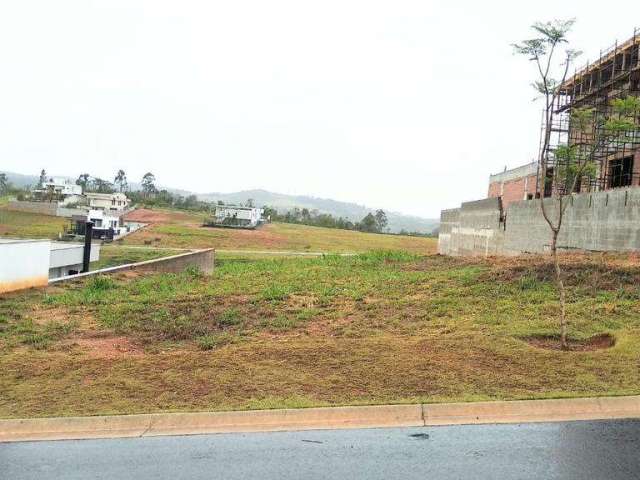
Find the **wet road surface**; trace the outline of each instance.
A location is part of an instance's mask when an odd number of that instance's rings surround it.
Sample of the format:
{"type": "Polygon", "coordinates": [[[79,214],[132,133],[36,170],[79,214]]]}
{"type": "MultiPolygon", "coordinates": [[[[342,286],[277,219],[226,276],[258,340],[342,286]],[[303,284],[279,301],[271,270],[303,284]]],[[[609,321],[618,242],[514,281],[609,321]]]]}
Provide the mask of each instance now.
{"type": "Polygon", "coordinates": [[[640,479],[640,420],[577,422],[538,424],[461,426],[237,434],[97,440],[12,443],[0,444],[0,479],[6,479],[173,479],[259,479],[264,480],[301,479],[563,479],[640,479]]]}

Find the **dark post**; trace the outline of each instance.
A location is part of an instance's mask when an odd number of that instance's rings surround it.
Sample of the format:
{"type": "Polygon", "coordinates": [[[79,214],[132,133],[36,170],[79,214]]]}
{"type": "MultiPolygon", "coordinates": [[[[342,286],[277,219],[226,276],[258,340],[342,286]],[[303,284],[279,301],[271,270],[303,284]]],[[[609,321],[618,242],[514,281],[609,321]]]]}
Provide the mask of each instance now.
{"type": "Polygon", "coordinates": [[[92,241],[92,231],[93,223],[89,221],[85,225],[85,236],[83,256],[83,266],[82,273],[89,272],[90,264],[90,257],[92,241]]]}

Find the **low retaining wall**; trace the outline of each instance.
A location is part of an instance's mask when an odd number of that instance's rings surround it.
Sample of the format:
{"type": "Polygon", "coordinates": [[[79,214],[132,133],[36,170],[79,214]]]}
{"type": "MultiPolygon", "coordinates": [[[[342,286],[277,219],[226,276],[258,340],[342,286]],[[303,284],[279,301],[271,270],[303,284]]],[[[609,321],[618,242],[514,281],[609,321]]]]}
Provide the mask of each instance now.
{"type": "MultiPolygon", "coordinates": [[[[515,255],[523,253],[543,253],[549,250],[551,235],[549,227],[543,217],[539,200],[529,200],[514,202],[503,208],[499,199],[486,199],[476,202],[465,203],[458,209],[442,211],[438,250],[440,254],[466,256],[515,255]]],[[[568,203],[558,241],[559,249],[590,251],[640,251],[640,187],[631,187],[610,191],[579,194],[564,199],[568,203]]],[[[551,218],[557,218],[558,205],[556,200],[546,198],[545,203],[551,218]]]]}
{"type": "Polygon", "coordinates": [[[112,273],[129,270],[137,270],[170,273],[179,273],[190,267],[196,267],[206,275],[210,275],[214,272],[215,253],[215,249],[204,249],[146,261],[123,265],[111,267],[79,274],[50,280],[48,284],[58,283],[66,281],[70,281],[89,276],[112,273]]]}

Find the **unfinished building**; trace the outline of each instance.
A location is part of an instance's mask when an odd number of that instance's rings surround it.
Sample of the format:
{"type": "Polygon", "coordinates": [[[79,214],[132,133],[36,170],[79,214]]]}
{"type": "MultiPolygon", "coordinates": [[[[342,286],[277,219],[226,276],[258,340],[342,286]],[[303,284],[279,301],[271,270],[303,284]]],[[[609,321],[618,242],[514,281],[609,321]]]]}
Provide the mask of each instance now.
{"type": "Polygon", "coordinates": [[[597,60],[582,67],[563,83],[553,109],[553,119],[550,128],[550,141],[545,148],[544,135],[546,124],[542,124],[539,157],[544,159],[543,169],[534,162],[490,176],[488,198],[501,198],[505,206],[514,201],[536,198],[542,189],[545,197],[550,196],[555,188],[565,194],[568,186],[557,180],[557,172],[567,168],[569,162],[578,163],[586,158],[592,159],[596,169],[579,179],[575,192],[593,192],[640,185],[640,131],[631,130],[618,137],[596,145],[593,139],[603,137],[604,122],[593,122],[586,128],[573,125],[572,112],[578,109],[585,108],[593,110],[594,116],[600,119],[613,118],[612,103],[615,99],[624,99],[630,96],[640,96],[640,29],[636,29],[632,37],[622,43],[617,43],[602,51],[597,60]],[[563,146],[570,146],[575,149],[575,158],[563,158],[555,153],[563,146]],[[589,150],[596,147],[593,156],[589,150]],[[547,179],[541,178],[543,171],[547,179]]]}
{"type": "MultiPolygon", "coordinates": [[[[640,132],[635,126],[609,136],[605,119],[616,118],[613,102],[640,96],[640,29],[636,29],[632,37],[621,43],[617,43],[601,52],[598,59],[577,70],[561,86],[555,103],[548,144],[543,141],[547,126],[543,123],[539,156],[543,163],[535,162],[490,176],[488,199],[464,203],[460,208],[442,211],[439,241],[439,253],[451,255],[511,255],[523,253],[541,253],[547,251],[550,240],[549,229],[542,216],[538,201],[531,201],[541,195],[551,197],[553,193],[569,193],[574,181],[561,174],[569,168],[575,168],[588,160],[591,167],[576,182],[557,247],[568,250],[615,251],[640,251],[640,139],[640,132]],[[574,114],[584,108],[589,112],[589,121],[578,124],[574,114]]],[[[556,199],[549,198],[545,201],[553,211],[558,208],[556,199]]],[[[638,117],[639,112],[635,111],[630,114],[638,117]]]]}
{"type": "Polygon", "coordinates": [[[601,52],[597,60],[576,71],[561,87],[556,101],[548,150],[541,156],[546,162],[546,175],[549,180],[545,186],[545,196],[549,196],[554,188],[566,193],[567,186],[556,180],[556,172],[567,167],[569,162],[579,162],[584,158],[594,159],[595,171],[579,179],[575,192],[592,192],[640,185],[640,132],[634,129],[615,137],[609,137],[602,131],[607,127],[604,121],[591,121],[587,127],[578,127],[571,113],[581,108],[592,109],[596,119],[609,119],[615,117],[612,104],[614,100],[640,95],[640,63],[639,58],[640,30],[636,29],[632,37],[622,43],[617,43],[601,52]],[[575,152],[575,159],[569,159],[555,155],[560,146],[571,146],[575,152]],[[599,143],[595,142],[597,138],[607,139],[599,143]]]}

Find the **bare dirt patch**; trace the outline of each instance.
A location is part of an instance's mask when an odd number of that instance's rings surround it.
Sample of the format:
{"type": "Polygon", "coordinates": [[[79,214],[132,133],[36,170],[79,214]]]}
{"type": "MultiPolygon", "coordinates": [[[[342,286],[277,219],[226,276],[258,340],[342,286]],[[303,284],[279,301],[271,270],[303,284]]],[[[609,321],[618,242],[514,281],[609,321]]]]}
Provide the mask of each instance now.
{"type": "Polygon", "coordinates": [[[140,356],[144,355],[143,349],[139,346],[133,343],[127,338],[122,336],[95,338],[97,337],[78,338],[74,339],[67,344],[79,347],[92,358],[119,358],[133,356],[140,356]]]}
{"type": "MultiPolygon", "coordinates": [[[[615,345],[615,338],[608,334],[599,334],[586,339],[580,340],[570,339],[568,340],[569,346],[568,351],[592,351],[608,349],[615,345]]],[[[551,350],[563,350],[561,344],[559,336],[538,336],[525,338],[525,341],[536,348],[551,350]]]]}
{"type": "Polygon", "coordinates": [[[186,213],[175,211],[167,211],[146,209],[137,209],[131,212],[126,215],[126,220],[144,223],[169,223],[194,221],[194,216],[186,213]]]}

